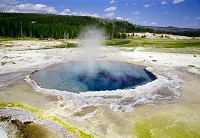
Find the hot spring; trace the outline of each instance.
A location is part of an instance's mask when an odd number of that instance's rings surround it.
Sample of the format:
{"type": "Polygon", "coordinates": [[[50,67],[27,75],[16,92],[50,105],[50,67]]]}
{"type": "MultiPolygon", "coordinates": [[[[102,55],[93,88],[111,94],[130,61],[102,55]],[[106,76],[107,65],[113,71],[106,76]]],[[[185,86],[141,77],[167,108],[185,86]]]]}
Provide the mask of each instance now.
{"type": "Polygon", "coordinates": [[[38,71],[34,73],[30,76],[35,82],[43,88],[51,89],[55,89],[63,91],[74,92],[76,93],[90,91],[104,91],[109,90],[126,89],[135,88],[136,86],[143,85],[156,79],[154,75],[145,69],[144,67],[126,63],[121,62],[103,61],[92,61],[88,62],[84,61],[72,61],[74,62],[69,62],[53,66],[43,70],[38,71]]]}
{"type": "Polygon", "coordinates": [[[98,55],[101,55],[104,51],[103,52],[104,46],[104,42],[106,37],[104,31],[91,27],[85,29],[80,35],[80,42],[79,48],[77,54],[82,59],[78,59],[78,56],[73,58],[79,60],[56,65],[34,73],[30,76],[35,82],[43,88],[51,89],[55,89],[63,91],[74,92],[76,93],[90,91],[101,91],[122,89],[126,89],[135,88],[136,86],[143,85],[147,83],[156,79],[156,77],[145,69],[144,67],[126,63],[120,62],[104,61],[100,61],[98,55]]]}

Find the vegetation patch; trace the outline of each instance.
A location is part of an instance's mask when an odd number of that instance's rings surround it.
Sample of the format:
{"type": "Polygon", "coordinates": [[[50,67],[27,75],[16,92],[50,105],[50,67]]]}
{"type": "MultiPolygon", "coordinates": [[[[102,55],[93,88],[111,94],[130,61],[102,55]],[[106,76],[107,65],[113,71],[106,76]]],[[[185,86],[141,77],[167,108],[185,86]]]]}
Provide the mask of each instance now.
{"type": "Polygon", "coordinates": [[[1,62],[1,66],[3,66],[9,62],[3,61],[5,62],[1,62]]]}
{"type": "Polygon", "coordinates": [[[130,43],[130,40],[126,39],[110,39],[112,40],[107,40],[106,43],[106,45],[125,45],[130,43]]]}
{"type": "Polygon", "coordinates": [[[188,67],[196,67],[193,65],[188,65],[188,67]]]}
{"type": "Polygon", "coordinates": [[[190,39],[192,40],[179,40],[163,39],[156,39],[140,38],[135,38],[131,39],[131,41],[128,46],[134,46],[132,47],[137,46],[149,47],[162,48],[184,48],[189,47],[196,48],[200,48],[200,40],[190,39]]]}
{"type": "Polygon", "coordinates": [[[7,58],[5,59],[11,58],[7,56],[3,56],[2,58],[7,58]]]}
{"type": "MultiPolygon", "coordinates": [[[[0,37],[0,41],[7,41],[20,40],[40,40],[38,38],[30,37],[0,37]]],[[[10,45],[10,47],[11,47],[11,46],[10,45]]]]}
{"type": "Polygon", "coordinates": [[[77,47],[79,45],[76,43],[72,43],[66,42],[68,43],[63,43],[59,45],[53,46],[55,48],[70,48],[77,47]]]}
{"type": "Polygon", "coordinates": [[[138,47],[143,47],[147,48],[148,51],[162,52],[173,53],[191,54],[200,54],[200,40],[195,39],[185,40],[181,40],[163,39],[157,39],[141,38],[135,37],[131,39],[114,39],[106,40],[106,45],[114,45],[114,44],[122,42],[129,41],[129,43],[127,44],[123,44],[119,46],[122,47],[129,47],[134,48],[140,46],[138,47]]]}
{"type": "Polygon", "coordinates": [[[8,61],[3,61],[2,63],[1,61],[1,66],[3,66],[7,64],[7,63],[16,64],[16,62],[12,61],[6,62],[8,61]]]}
{"type": "Polygon", "coordinates": [[[200,121],[200,116],[198,115],[194,116],[182,115],[176,117],[170,116],[161,116],[153,117],[146,119],[137,120],[135,124],[134,131],[138,138],[154,138],[161,137],[168,138],[166,137],[175,138],[198,138],[200,135],[200,127],[199,125],[200,121]]]}

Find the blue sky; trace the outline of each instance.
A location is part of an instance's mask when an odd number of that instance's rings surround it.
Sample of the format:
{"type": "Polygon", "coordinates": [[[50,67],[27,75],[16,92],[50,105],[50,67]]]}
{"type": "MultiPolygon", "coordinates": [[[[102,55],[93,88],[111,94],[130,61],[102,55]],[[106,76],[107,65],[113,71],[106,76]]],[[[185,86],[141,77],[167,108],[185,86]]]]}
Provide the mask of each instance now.
{"type": "Polygon", "coordinates": [[[121,20],[126,20],[132,23],[145,26],[172,26],[179,27],[196,28],[200,28],[200,0],[41,0],[0,0],[0,11],[7,12],[22,12],[27,13],[25,12],[40,13],[48,13],[64,15],[73,15],[90,16],[104,18],[110,18],[114,19],[115,18],[121,20]]]}

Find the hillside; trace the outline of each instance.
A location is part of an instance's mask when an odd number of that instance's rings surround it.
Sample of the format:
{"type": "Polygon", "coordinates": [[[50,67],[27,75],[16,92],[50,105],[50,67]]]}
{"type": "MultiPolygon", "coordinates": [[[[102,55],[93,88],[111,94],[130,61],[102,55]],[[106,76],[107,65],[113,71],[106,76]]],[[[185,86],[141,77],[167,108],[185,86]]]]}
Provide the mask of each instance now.
{"type": "Polygon", "coordinates": [[[116,20],[96,18],[87,16],[76,16],[48,14],[25,13],[4,13],[0,12],[0,37],[14,37],[12,38],[20,37],[24,37],[47,38],[53,38],[57,39],[68,38],[77,38],[83,28],[87,26],[94,26],[94,25],[98,28],[104,29],[107,34],[107,38],[126,38],[125,33],[144,32],[159,33],[168,33],[172,34],[190,36],[194,37],[196,36],[200,36],[200,30],[196,31],[189,30],[179,31],[173,31],[160,28],[144,27],[133,24],[128,22],[129,21],[116,20]]]}
{"type": "Polygon", "coordinates": [[[0,13],[0,37],[25,37],[48,38],[57,38],[55,39],[62,38],[74,38],[78,37],[79,34],[82,29],[87,26],[92,26],[94,25],[105,30],[109,38],[116,38],[127,37],[123,34],[127,33],[136,32],[145,32],[154,31],[151,29],[147,29],[143,27],[139,26],[137,26],[126,21],[114,20],[103,19],[86,16],[74,16],[47,14],[24,13],[0,13]]]}
{"type": "Polygon", "coordinates": [[[177,31],[178,32],[182,32],[186,31],[195,32],[200,31],[200,29],[190,28],[181,28],[172,26],[164,27],[150,26],[146,26],[146,28],[149,28],[158,30],[169,31],[173,32],[177,31]]]}
{"type": "Polygon", "coordinates": [[[145,27],[151,29],[155,30],[154,31],[154,32],[159,33],[163,33],[174,34],[178,35],[191,36],[200,36],[200,29],[188,28],[180,28],[171,26],[165,27],[148,26],[147,26],[145,27]]]}

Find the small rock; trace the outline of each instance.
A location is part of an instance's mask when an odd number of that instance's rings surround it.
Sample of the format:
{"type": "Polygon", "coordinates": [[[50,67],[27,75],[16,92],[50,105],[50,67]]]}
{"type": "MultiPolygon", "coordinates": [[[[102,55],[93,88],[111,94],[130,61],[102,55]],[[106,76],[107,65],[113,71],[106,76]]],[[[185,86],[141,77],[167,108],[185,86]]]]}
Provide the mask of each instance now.
{"type": "Polygon", "coordinates": [[[196,57],[196,55],[193,56],[196,57]]]}
{"type": "Polygon", "coordinates": [[[12,107],[12,104],[8,104],[7,107],[12,107]]]}

